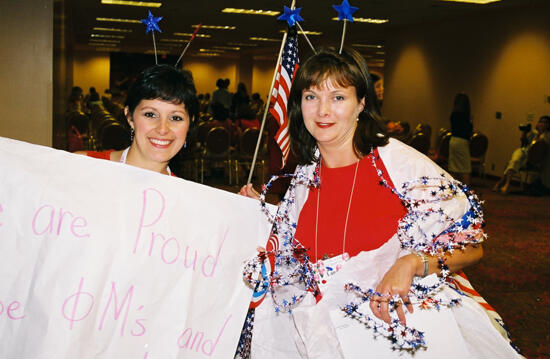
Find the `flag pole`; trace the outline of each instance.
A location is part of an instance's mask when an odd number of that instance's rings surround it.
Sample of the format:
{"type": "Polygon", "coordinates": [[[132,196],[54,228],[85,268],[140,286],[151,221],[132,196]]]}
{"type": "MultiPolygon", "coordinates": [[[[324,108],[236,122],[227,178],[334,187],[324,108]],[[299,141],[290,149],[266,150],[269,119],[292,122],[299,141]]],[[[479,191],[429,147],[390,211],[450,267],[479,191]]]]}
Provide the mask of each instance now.
{"type": "MultiPolygon", "coordinates": [[[[284,35],[278,56],[277,61],[268,96],[262,119],[261,125],[253,158],[248,178],[247,180],[247,184],[251,183],[252,178],[258,153],[265,124],[266,117],[268,112],[272,95],[273,88],[281,61],[282,55],[288,34],[287,30],[284,35]]],[[[291,5],[291,9],[294,9],[295,5],[295,0],[293,0],[291,5]]]]}

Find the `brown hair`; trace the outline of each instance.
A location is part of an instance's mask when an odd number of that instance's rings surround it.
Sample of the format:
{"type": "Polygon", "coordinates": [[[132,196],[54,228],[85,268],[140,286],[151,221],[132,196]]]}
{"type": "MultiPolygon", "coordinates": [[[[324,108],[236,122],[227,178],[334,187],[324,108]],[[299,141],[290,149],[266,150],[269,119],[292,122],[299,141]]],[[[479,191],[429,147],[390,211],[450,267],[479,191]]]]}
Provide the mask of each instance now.
{"type": "Polygon", "coordinates": [[[360,157],[366,155],[372,148],[387,145],[388,139],[384,123],[381,118],[379,107],[367,65],[363,57],[355,50],[346,47],[340,55],[334,48],[325,48],[306,60],[296,73],[290,92],[288,103],[289,128],[291,143],[291,149],[296,156],[299,164],[310,164],[317,160],[314,155],[317,146],[316,141],[306,128],[303,119],[301,108],[302,92],[310,88],[322,86],[328,80],[342,87],[355,86],[358,101],[365,98],[365,107],[358,117],[358,122],[353,139],[354,151],[360,157]]]}

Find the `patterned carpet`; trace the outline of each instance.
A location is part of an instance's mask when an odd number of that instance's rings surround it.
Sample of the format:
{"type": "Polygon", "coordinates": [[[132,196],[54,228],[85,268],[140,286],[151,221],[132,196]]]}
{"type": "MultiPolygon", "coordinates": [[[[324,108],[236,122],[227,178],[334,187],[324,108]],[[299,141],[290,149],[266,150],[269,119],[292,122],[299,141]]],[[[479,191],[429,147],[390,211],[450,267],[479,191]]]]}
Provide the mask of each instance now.
{"type": "Polygon", "coordinates": [[[485,184],[476,178],[473,187],[484,201],[484,211],[487,224],[485,229],[490,238],[484,243],[484,257],[481,262],[465,271],[474,286],[503,318],[510,331],[513,341],[527,358],[550,358],[550,272],[550,197],[534,197],[513,193],[506,196],[490,191],[492,184],[489,180],[485,184]]]}

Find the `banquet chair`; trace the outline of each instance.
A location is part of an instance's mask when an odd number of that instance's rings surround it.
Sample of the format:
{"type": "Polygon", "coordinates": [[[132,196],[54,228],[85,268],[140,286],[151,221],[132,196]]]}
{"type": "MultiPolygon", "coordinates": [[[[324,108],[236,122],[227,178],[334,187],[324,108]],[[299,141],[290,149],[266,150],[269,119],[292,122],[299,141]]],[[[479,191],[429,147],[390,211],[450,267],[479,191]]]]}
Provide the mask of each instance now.
{"type": "Polygon", "coordinates": [[[446,131],[441,133],[438,141],[439,145],[436,149],[434,160],[438,165],[447,170],[448,163],[449,151],[449,147],[451,135],[451,131],[446,131]]]}
{"type": "Polygon", "coordinates": [[[206,121],[200,121],[197,127],[197,137],[198,145],[202,148],[204,149],[205,144],[206,140],[206,137],[211,128],[210,122],[206,121]]]}
{"type": "Polygon", "coordinates": [[[206,136],[202,155],[200,160],[201,166],[200,171],[201,179],[201,183],[204,183],[205,163],[208,169],[221,165],[227,170],[230,185],[232,184],[231,169],[230,135],[226,128],[219,126],[220,127],[215,127],[209,130],[206,136]]]}
{"type": "Polygon", "coordinates": [[[488,137],[480,132],[475,132],[471,138],[469,147],[470,151],[471,162],[472,170],[476,170],[481,178],[485,180],[486,169],[485,166],[485,157],[488,147],[488,137]]]}
{"type": "MultiPolygon", "coordinates": [[[[235,181],[238,185],[240,180],[239,170],[242,168],[246,170],[250,170],[256,147],[258,138],[260,131],[256,128],[247,128],[240,137],[238,148],[234,161],[235,173],[235,181]]],[[[261,167],[261,183],[264,183],[265,175],[265,156],[266,152],[263,145],[259,149],[254,167],[261,167]]],[[[266,143],[266,141],[262,141],[261,143],[266,143]]]]}
{"type": "Polygon", "coordinates": [[[408,144],[415,149],[425,155],[428,155],[430,150],[430,137],[422,132],[419,132],[414,134],[408,144]]]}

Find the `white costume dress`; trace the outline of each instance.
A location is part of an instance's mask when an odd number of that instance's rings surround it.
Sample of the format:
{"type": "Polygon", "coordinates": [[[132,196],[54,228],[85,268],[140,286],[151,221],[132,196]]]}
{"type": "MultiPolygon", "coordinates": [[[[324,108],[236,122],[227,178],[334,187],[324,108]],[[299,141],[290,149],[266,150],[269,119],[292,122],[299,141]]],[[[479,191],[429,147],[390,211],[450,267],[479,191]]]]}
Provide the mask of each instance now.
{"type": "MultiPolygon", "coordinates": [[[[500,319],[496,313],[489,313],[474,299],[458,292],[449,285],[441,282],[434,297],[446,301],[460,297],[460,304],[449,308],[422,310],[420,306],[426,307],[426,301],[411,299],[415,308],[414,314],[406,313],[407,324],[424,332],[425,344],[414,350],[393,350],[391,341],[382,335],[375,336],[374,330],[345,315],[341,308],[359,297],[355,294],[344,290],[345,284],[352,282],[364,289],[375,288],[383,276],[399,257],[410,253],[410,249],[403,248],[396,233],[380,248],[359,254],[344,262],[337,258],[331,260],[341,265],[341,269],[326,279],[326,284],[321,286],[322,298],[318,303],[311,292],[306,292],[299,304],[293,307],[291,313],[276,313],[274,306],[278,308],[285,305],[282,298],[291,298],[301,290],[292,285],[279,287],[266,295],[261,305],[256,308],[251,350],[251,358],[331,358],[430,358],[442,354],[449,358],[510,358],[521,357],[494,323],[500,319]]],[[[441,184],[450,178],[445,172],[425,156],[408,146],[391,138],[389,144],[378,148],[378,152],[393,183],[398,192],[414,180],[422,178],[427,179],[414,186],[414,198],[433,198],[433,193],[427,184],[429,178],[437,178],[441,184]]],[[[293,236],[300,211],[307,199],[308,187],[304,182],[312,182],[315,175],[315,165],[299,167],[289,189],[278,211],[278,217],[287,219],[287,228],[277,229],[281,249],[290,244],[289,237],[293,236]]],[[[471,209],[471,203],[463,192],[459,191],[451,199],[441,200],[438,204],[445,213],[445,221],[434,215],[417,220],[418,228],[409,228],[411,236],[434,238],[440,235],[452,225],[462,221],[471,209]]],[[[420,204],[419,213],[435,205],[427,202],[420,204]]],[[[373,317],[367,303],[359,307],[361,311],[373,317]]],[[[279,275],[285,270],[275,266],[275,272],[279,275]]],[[[436,280],[434,274],[423,281],[436,280]]]]}

